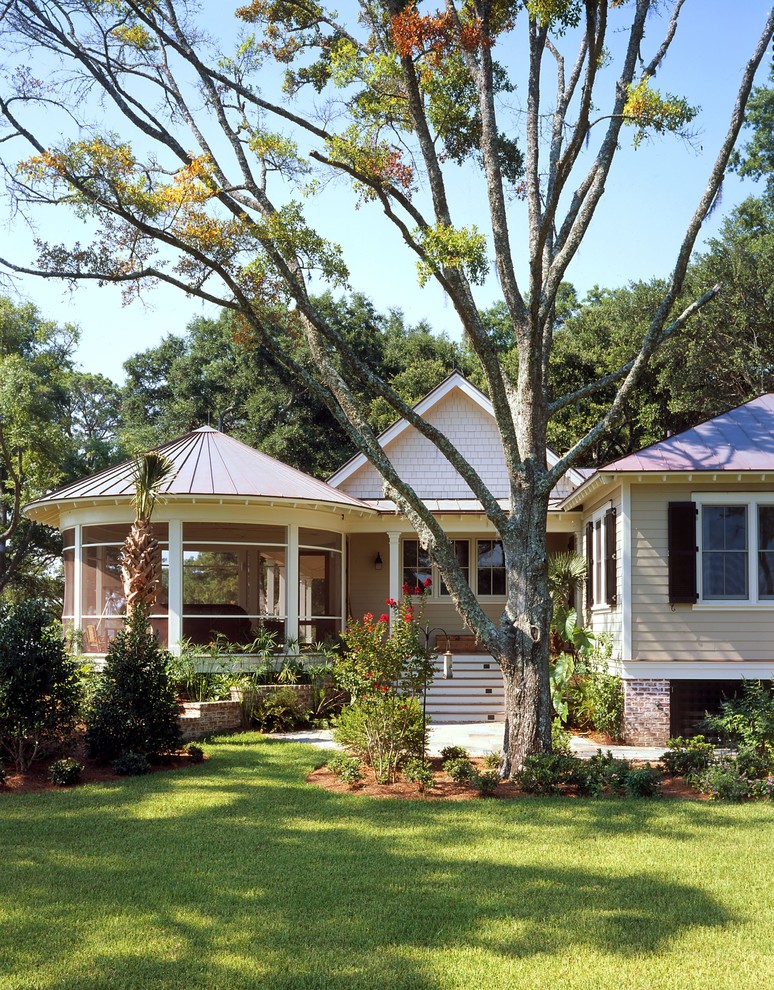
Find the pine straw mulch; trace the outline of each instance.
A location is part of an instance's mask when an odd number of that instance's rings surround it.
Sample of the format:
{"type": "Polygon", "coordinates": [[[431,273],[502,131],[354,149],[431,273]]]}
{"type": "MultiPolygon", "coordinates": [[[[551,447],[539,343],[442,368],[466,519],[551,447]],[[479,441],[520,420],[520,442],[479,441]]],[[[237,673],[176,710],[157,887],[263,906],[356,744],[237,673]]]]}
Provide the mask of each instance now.
{"type": "MultiPolygon", "coordinates": [[[[307,781],[332,792],[357,794],[375,798],[445,800],[458,801],[481,799],[483,795],[470,783],[455,783],[443,770],[441,758],[430,758],[428,762],[433,770],[434,782],[432,789],[422,792],[417,784],[408,782],[401,778],[395,784],[384,784],[377,782],[372,768],[364,768],[365,779],[355,784],[347,784],[324,765],[311,772],[307,777],[307,781]]],[[[679,799],[708,800],[709,795],[697,793],[682,777],[664,777],[661,793],[664,798],[679,799]]],[[[532,799],[538,796],[524,792],[513,781],[501,781],[489,797],[496,800],[532,799]]],[[[479,774],[488,769],[483,759],[474,758],[470,760],[479,774]]],[[[555,797],[562,798],[576,798],[581,796],[572,789],[555,797]]],[[[642,765],[648,761],[631,761],[635,765],[642,765]]]]}

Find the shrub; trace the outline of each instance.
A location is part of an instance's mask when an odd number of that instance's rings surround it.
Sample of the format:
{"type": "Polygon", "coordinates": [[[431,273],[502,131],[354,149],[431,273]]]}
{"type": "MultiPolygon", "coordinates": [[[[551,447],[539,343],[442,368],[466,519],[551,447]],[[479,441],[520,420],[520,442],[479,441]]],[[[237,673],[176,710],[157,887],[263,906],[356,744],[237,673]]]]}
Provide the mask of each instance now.
{"type": "Polygon", "coordinates": [[[485,755],[483,759],[484,765],[489,769],[495,769],[499,768],[502,758],[502,751],[494,751],[485,755]]]}
{"type": "Polygon", "coordinates": [[[564,728],[559,718],[554,718],[552,722],[552,750],[554,754],[570,755],[571,751],[570,747],[571,733],[564,728]]]}
{"type": "Polygon", "coordinates": [[[460,757],[445,760],[442,765],[445,772],[457,783],[465,783],[470,781],[474,775],[475,771],[472,762],[466,757],[460,757]]]}
{"type": "Polygon", "coordinates": [[[481,773],[475,773],[471,780],[472,784],[482,797],[492,796],[494,792],[499,784],[500,780],[497,770],[488,770],[481,773]]]}
{"type": "Polygon", "coordinates": [[[337,754],[329,760],[327,764],[329,770],[338,776],[346,783],[353,784],[363,779],[364,775],[361,768],[359,760],[353,757],[342,754],[337,754]]]}
{"type": "Polygon", "coordinates": [[[187,742],[183,748],[184,752],[190,757],[192,762],[197,763],[203,762],[205,754],[203,748],[199,745],[193,742],[187,742]]]}
{"type": "Polygon", "coordinates": [[[742,693],[739,697],[723,699],[720,714],[707,716],[704,721],[704,727],[709,731],[717,734],[733,746],[753,751],[773,765],[774,761],[774,685],[766,686],[760,681],[744,681],[742,685],[742,693]]]}
{"type": "Polygon", "coordinates": [[[160,647],[157,637],[147,624],[147,608],[134,610],[132,624],[118,633],[110,645],[103,674],[87,719],[86,739],[89,755],[109,761],[129,751],[148,755],[159,755],[176,750],[181,742],[178,722],[178,705],[167,672],[169,654],[160,647]]]}
{"type": "Polygon", "coordinates": [[[202,656],[190,642],[183,641],[181,655],[170,657],[168,664],[168,674],[176,696],[197,702],[216,701],[228,699],[230,695],[230,688],[234,681],[234,676],[230,671],[230,662],[224,662],[217,653],[209,657],[202,656]],[[204,666],[220,668],[204,670],[204,666]]]}
{"type": "Polygon", "coordinates": [[[550,795],[558,793],[563,785],[567,785],[569,776],[578,761],[574,757],[561,754],[552,754],[544,753],[527,756],[521,769],[514,774],[512,779],[527,793],[550,795]]]}
{"type": "Polygon", "coordinates": [[[426,746],[427,728],[418,699],[401,695],[391,691],[359,698],[343,709],[333,734],[336,741],[352,751],[374,769],[378,782],[395,783],[399,764],[409,758],[420,756],[426,746]]]}
{"type": "Polygon", "coordinates": [[[740,773],[733,760],[728,760],[717,763],[698,773],[691,775],[690,780],[694,787],[701,792],[709,794],[712,799],[739,802],[749,799],[752,795],[751,782],[740,773]]]}
{"type": "Polygon", "coordinates": [[[434,787],[434,778],[432,769],[428,764],[423,762],[421,758],[411,758],[404,763],[403,770],[403,774],[407,782],[417,784],[421,793],[434,787]]]}
{"type": "Polygon", "coordinates": [[[662,756],[662,763],[667,773],[673,776],[683,776],[703,770],[712,762],[714,755],[714,747],[702,734],[691,738],[676,737],[668,740],[667,744],[669,748],[662,756]]]}
{"type": "Polygon", "coordinates": [[[111,764],[113,771],[117,774],[124,776],[144,775],[151,773],[151,764],[147,757],[143,754],[132,751],[126,751],[115,760],[111,764]]]}
{"type": "Polygon", "coordinates": [[[48,779],[52,782],[60,786],[71,786],[78,783],[82,772],[84,768],[83,764],[72,758],[63,758],[52,763],[48,770],[48,779]]]}
{"type": "Polygon", "coordinates": [[[441,751],[440,756],[443,761],[447,761],[463,759],[469,759],[469,753],[463,746],[453,746],[444,747],[441,751]]]}
{"type": "Polygon", "coordinates": [[[750,781],[750,795],[752,799],[759,800],[766,800],[770,801],[774,800],[774,775],[769,774],[765,778],[750,781]]]}
{"type": "Polygon", "coordinates": [[[301,703],[295,691],[291,687],[286,687],[264,693],[259,693],[253,696],[250,711],[250,721],[262,732],[268,733],[279,732],[286,732],[308,724],[308,712],[301,703]]]}
{"type": "Polygon", "coordinates": [[[6,780],[6,772],[5,768],[0,761],[0,784],[4,784],[6,780]]]}
{"type": "Polygon", "coordinates": [[[596,672],[591,675],[588,692],[593,708],[594,729],[608,736],[614,741],[620,741],[623,737],[623,721],[624,707],[623,684],[620,677],[604,673],[596,672]]]}
{"type": "Polygon", "coordinates": [[[641,766],[630,768],[625,776],[623,784],[626,796],[632,798],[654,797],[660,794],[662,779],[662,775],[658,769],[646,764],[641,766]]]}
{"type": "Polygon", "coordinates": [[[52,626],[43,602],[28,600],[16,605],[0,602],[0,749],[8,755],[20,772],[26,771],[33,760],[57,748],[72,734],[80,709],[81,689],[76,662],[68,656],[56,627],[52,626]]]}

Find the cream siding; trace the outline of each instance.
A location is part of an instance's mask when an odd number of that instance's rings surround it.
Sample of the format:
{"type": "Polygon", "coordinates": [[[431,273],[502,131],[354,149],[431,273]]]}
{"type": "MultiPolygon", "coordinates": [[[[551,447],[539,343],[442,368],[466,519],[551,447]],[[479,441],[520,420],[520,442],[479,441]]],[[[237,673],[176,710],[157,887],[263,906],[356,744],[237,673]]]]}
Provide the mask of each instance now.
{"type": "Polygon", "coordinates": [[[774,607],[763,605],[748,606],[668,604],[668,586],[667,507],[669,502],[689,500],[700,491],[723,492],[771,492],[771,485],[732,484],[702,485],[696,482],[670,483],[662,479],[657,483],[632,483],[632,659],[644,661],[739,661],[774,660],[774,607]]]}
{"type": "MultiPolygon", "coordinates": [[[[375,534],[352,534],[348,539],[349,583],[348,596],[348,614],[358,619],[369,612],[377,617],[388,610],[386,600],[389,596],[389,544],[386,536],[375,534]],[[383,566],[379,572],[374,569],[374,562],[377,552],[381,555],[383,566]]],[[[426,602],[424,623],[431,627],[439,627],[450,635],[470,632],[448,596],[440,596],[439,590],[440,584],[436,577],[432,591],[426,602]]],[[[490,532],[479,532],[454,533],[454,539],[469,539],[471,543],[471,581],[475,589],[475,539],[492,539],[494,534],[490,532]]],[[[499,623],[505,604],[504,597],[482,599],[481,604],[488,617],[499,623]]],[[[549,534],[548,539],[549,554],[567,550],[567,534],[549,534]]],[[[401,540],[401,548],[404,539],[416,539],[414,533],[407,533],[401,540]]],[[[442,635],[439,644],[443,642],[442,635]]]]}

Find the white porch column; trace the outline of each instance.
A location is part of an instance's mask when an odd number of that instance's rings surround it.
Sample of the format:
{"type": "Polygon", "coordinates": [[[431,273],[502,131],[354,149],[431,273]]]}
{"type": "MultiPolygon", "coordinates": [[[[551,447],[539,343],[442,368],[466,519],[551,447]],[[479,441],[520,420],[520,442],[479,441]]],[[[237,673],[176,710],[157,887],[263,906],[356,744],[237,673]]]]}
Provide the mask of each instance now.
{"type": "MultiPolygon", "coordinates": [[[[389,549],[388,553],[389,559],[389,597],[397,601],[401,598],[400,541],[400,531],[396,531],[392,530],[387,532],[389,543],[389,549]]],[[[393,609],[390,609],[390,627],[394,624],[395,613],[393,609]]]]}
{"type": "Polygon", "coordinates": [[[168,528],[168,649],[175,655],[180,655],[180,645],[183,635],[182,619],[183,605],[183,524],[181,520],[169,520],[168,528]]]}
{"type": "Polygon", "coordinates": [[[82,630],[82,561],[82,526],[76,523],[73,528],[74,530],[74,554],[73,577],[74,584],[73,591],[73,626],[75,630],[82,630]]]}
{"type": "Polygon", "coordinates": [[[299,637],[299,531],[298,524],[292,522],[288,527],[288,541],[286,571],[286,613],[285,636],[286,640],[298,641],[299,637]]]}
{"type": "Polygon", "coordinates": [[[620,510],[620,519],[621,530],[619,535],[620,579],[619,607],[621,611],[621,645],[620,656],[622,660],[628,661],[632,659],[632,552],[631,485],[630,481],[624,481],[622,485],[622,494],[620,510]]]}

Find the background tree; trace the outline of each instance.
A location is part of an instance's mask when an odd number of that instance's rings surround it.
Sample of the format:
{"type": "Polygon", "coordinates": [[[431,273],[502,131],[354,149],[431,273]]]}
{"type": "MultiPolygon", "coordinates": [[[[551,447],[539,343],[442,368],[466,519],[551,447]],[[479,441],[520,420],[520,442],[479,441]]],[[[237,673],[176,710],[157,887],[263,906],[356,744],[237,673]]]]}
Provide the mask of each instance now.
{"type": "Polygon", "coordinates": [[[106,378],[77,371],[73,361],[78,338],[77,328],[44,319],[33,304],[16,305],[9,298],[0,297],[0,595],[21,600],[38,596],[51,604],[61,597],[61,539],[58,533],[25,518],[20,511],[25,503],[64,482],[105,467],[121,452],[114,433],[117,425],[117,388],[106,378]]]}
{"type": "MultiPolygon", "coordinates": [[[[122,440],[127,449],[149,448],[206,423],[214,426],[288,464],[324,479],[356,452],[353,443],[318,395],[300,380],[290,379],[265,348],[244,346],[235,339],[234,315],[226,311],[216,319],[200,317],[190,322],[183,337],[168,336],[157,346],[126,361],[127,381],[122,393],[122,440]]],[[[408,326],[398,310],[383,315],[360,293],[338,298],[328,293],[314,300],[317,307],[340,332],[352,348],[395,388],[406,402],[413,404],[456,369],[473,376],[477,362],[462,345],[434,332],[425,324],[408,326]]],[[[390,425],[397,417],[389,404],[378,398],[368,403],[367,418],[377,432],[390,425]]],[[[314,365],[304,338],[285,343],[293,349],[299,363],[311,371],[314,365]]]]}
{"type": "Polygon", "coordinates": [[[526,753],[551,748],[548,649],[551,602],[547,585],[545,524],[550,493],[561,476],[592,449],[629,401],[655,351],[718,291],[713,285],[681,312],[678,300],[696,238],[716,198],[743,120],[745,105],[774,28],[770,11],[743,74],[731,120],[658,302],[637,329],[638,354],[600,384],[619,384],[608,409],[552,468],[545,461],[550,417],[593,393],[591,384],[563,394],[550,379],[558,293],[603,195],[627,127],[636,144],[652,133],[686,132],[697,110],[652,83],[674,41],[683,0],[668,5],[662,40],[651,47],[645,37],[652,0],[608,4],[602,0],[526,0],[525,4],[478,0],[421,13],[415,5],[363,2],[347,22],[320,4],[255,0],[238,13],[251,28],[231,55],[216,51],[196,22],[196,8],[182,0],[110,3],[8,0],[1,27],[6,77],[0,100],[10,139],[27,147],[25,160],[6,174],[19,208],[67,203],[96,227],[90,244],[41,244],[36,265],[23,266],[6,257],[7,269],[138,285],[160,279],[235,313],[239,339],[265,349],[277,366],[325,403],[351,442],[374,463],[391,495],[439,566],[456,607],[500,665],[504,675],[506,720],[502,773],[513,771],[526,753]],[[449,440],[416,414],[316,303],[308,281],[344,288],[349,276],[341,247],[307,222],[301,201],[316,173],[351,179],[365,209],[380,208],[417,262],[420,281],[435,280],[443,289],[480,364],[502,442],[511,490],[508,513],[449,440]],[[367,412],[380,399],[430,439],[465,480],[503,543],[508,588],[500,622],[490,621],[464,578],[443,528],[382,451],[367,412]],[[490,252],[512,328],[518,369],[504,363],[475,301],[475,286],[487,276],[490,252]],[[481,186],[488,209],[488,234],[459,220],[451,183],[461,169],[481,186]],[[523,196],[528,220],[516,234],[509,206],[513,196],[523,196]],[[523,114],[513,110],[510,64],[524,70],[520,91],[523,114]],[[521,234],[528,262],[523,283],[516,274],[514,245],[521,234]],[[294,343],[304,337],[311,363],[300,362],[294,343]],[[271,90],[278,69],[285,71],[284,94],[271,90]],[[113,131],[105,127],[105,106],[111,108],[113,131]],[[60,126],[70,134],[50,143],[60,126]]]}

